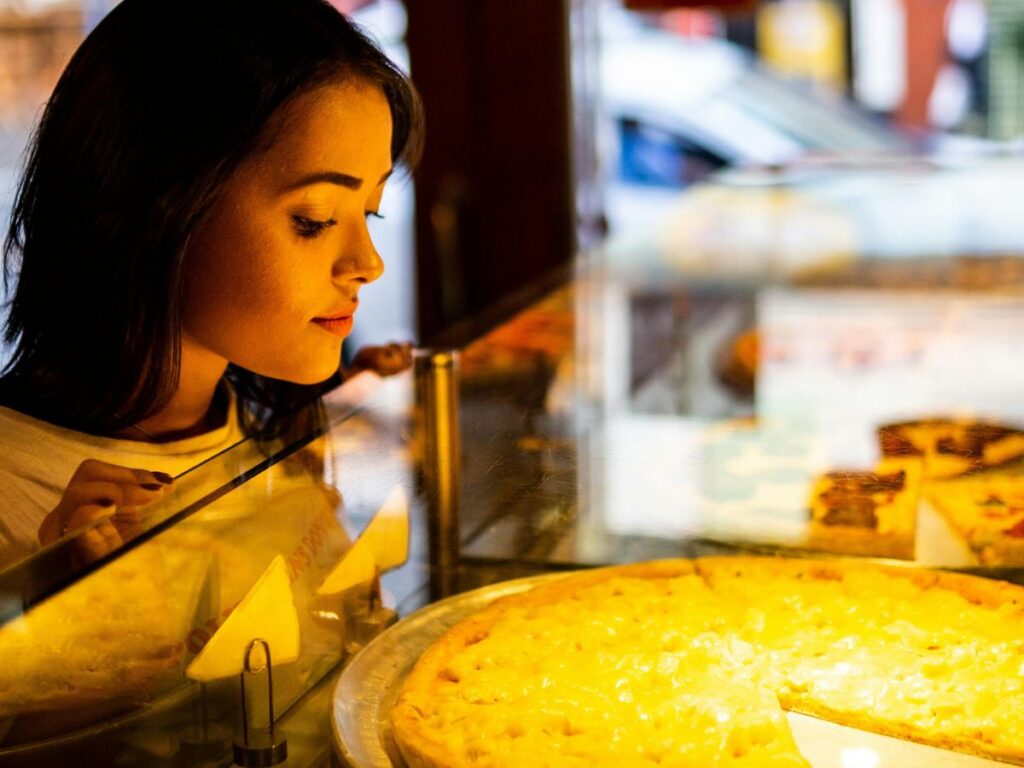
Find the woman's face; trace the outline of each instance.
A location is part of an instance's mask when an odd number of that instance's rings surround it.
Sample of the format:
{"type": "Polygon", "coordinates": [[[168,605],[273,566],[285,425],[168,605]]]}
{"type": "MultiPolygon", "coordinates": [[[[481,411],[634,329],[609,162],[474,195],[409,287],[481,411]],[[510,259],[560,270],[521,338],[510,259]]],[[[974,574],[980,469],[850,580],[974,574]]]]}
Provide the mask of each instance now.
{"type": "Polygon", "coordinates": [[[391,115],[385,96],[376,88],[353,83],[323,88],[302,96],[289,106],[271,147],[241,166],[193,239],[189,253],[182,355],[190,347],[268,377],[306,384],[322,381],[338,370],[342,340],[351,332],[360,287],[380,277],[384,266],[371,241],[366,220],[377,213],[386,179],[391,171],[391,115]]]}

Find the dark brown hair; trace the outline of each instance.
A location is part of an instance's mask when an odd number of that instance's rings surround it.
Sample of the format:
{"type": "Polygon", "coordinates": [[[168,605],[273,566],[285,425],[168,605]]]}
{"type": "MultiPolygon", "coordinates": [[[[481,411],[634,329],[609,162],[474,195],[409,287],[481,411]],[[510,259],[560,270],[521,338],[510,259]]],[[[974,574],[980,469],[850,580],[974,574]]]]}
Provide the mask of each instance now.
{"type": "MultiPolygon", "coordinates": [[[[274,117],[297,96],[327,84],[353,79],[381,89],[390,106],[393,123],[392,157],[396,164],[413,166],[419,152],[422,120],[419,100],[410,82],[359,29],[323,0],[124,0],[87,37],[62,74],[37,128],[17,194],[4,250],[5,281],[16,280],[4,337],[14,352],[0,379],[0,403],[49,422],[90,433],[108,435],[164,408],[177,388],[188,242],[241,162],[272,140],[274,117]]],[[[230,365],[227,376],[235,388],[247,425],[255,431],[275,432],[282,416],[322,393],[324,385],[304,386],[273,380],[230,365]]]]}

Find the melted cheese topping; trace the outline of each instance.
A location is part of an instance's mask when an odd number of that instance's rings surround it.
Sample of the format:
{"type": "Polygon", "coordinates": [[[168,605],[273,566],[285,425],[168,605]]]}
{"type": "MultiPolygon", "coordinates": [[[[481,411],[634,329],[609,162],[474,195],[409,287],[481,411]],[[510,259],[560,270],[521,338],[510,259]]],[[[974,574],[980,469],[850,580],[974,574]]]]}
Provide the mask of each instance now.
{"type": "Polygon", "coordinates": [[[452,755],[451,765],[496,766],[807,766],[796,749],[780,706],[875,722],[927,740],[929,734],[978,743],[984,751],[1024,747],[1024,640],[1020,632],[1019,608],[996,610],[975,605],[951,589],[921,589],[909,580],[865,569],[835,580],[810,579],[752,566],[739,573],[723,568],[675,578],[615,578],[579,590],[555,605],[512,605],[481,638],[452,657],[431,691],[411,690],[403,694],[452,755]]]}

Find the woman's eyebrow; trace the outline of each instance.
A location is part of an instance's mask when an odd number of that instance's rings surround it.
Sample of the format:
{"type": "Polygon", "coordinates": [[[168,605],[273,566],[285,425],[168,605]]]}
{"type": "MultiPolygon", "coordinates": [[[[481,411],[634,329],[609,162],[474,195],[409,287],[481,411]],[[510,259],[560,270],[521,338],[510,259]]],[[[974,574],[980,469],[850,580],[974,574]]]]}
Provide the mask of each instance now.
{"type": "MultiPolygon", "coordinates": [[[[332,171],[323,171],[307,175],[286,187],[284,191],[289,192],[303,187],[321,183],[330,183],[353,190],[359,190],[363,184],[363,179],[344,173],[332,171]]],[[[393,169],[389,169],[380,179],[377,186],[384,183],[392,174],[393,169]]]]}

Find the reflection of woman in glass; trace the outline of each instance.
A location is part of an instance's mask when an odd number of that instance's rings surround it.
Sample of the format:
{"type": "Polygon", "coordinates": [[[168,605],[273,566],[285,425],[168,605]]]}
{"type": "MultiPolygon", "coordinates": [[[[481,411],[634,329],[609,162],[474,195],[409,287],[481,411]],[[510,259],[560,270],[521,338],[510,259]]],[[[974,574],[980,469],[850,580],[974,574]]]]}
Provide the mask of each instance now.
{"type": "Polygon", "coordinates": [[[246,435],[286,429],[282,415],[313,398],[337,375],[342,341],[351,329],[360,287],[381,275],[382,263],[369,238],[366,219],[377,214],[385,182],[396,165],[415,159],[421,114],[408,79],[324,0],[123,0],[85,41],[63,74],[42,117],[17,196],[6,246],[8,276],[16,276],[6,336],[14,354],[0,379],[0,567],[71,531],[104,519],[89,535],[98,552],[115,545],[139,508],[162,497],[174,475],[246,435]]]}

